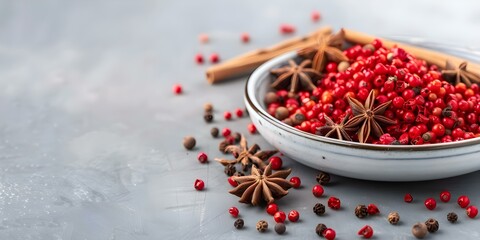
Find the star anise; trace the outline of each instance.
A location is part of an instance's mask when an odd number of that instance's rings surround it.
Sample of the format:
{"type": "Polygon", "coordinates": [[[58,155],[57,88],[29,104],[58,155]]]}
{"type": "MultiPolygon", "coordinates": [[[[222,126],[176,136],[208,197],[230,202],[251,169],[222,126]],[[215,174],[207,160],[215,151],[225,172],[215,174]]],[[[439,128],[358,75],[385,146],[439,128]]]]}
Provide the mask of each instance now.
{"type": "Polygon", "coordinates": [[[339,124],[334,122],[331,118],[324,114],[325,122],[326,120],[325,125],[317,129],[317,134],[320,135],[327,137],[334,137],[340,140],[345,140],[352,141],[352,140],[347,132],[347,131],[352,132],[357,130],[359,128],[355,127],[349,127],[345,126],[345,124],[348,120],[350,115],[346,115],[339,124]]]}
{"type": "Polygon", "coordinates": [[[468,87],[470,87],[472,83],[476,83],[480,84],[480,77],[479,75],[469,71],[467,71],[467,62],[463,62],[457,67],[454,66],[451,62],[447,60],[446,65],[446,69],[442,71],[442,77],[451,82],[457,84],[461,82],[465,83],[468,87]]]}
{"type": "Polygon", "coordinates": [[[241,163],[242,165],[243,171],[247,171],[250,164],[255,165],[261,169],[264,169],[266,165],[264,161],[279,151],[274,150],[268,151],[260,151],[257,144],[252,145],[249,149],[246,139],[242,134],[240,142],[240,146],[234,145],[229,145],[225,148],[225,152],[229,152],[233,154],[236,159],[232,160],[222,159],[216,158],[215,160],[225,166],[229,164],[234,164],[241,163]]]}
{"type": "Polygon", "coordinates": [[[349,120],[345,123],[345,127],[350,128],[356,127],[360,126],[360,127],[357,133],[359,142],[365,143],[372,132],[376,137],[380,137],[384,133],[380,125],[381,124],[394,124],[397,122],[382,115],[390,104],[391,100],[381,104],[374,108],[374,103],[376,95],[374,90],[371,90],[366,100],[364,106],[356,99],[349,97],[347,98],[353,114],[354,116],[349,120]]]}
{"type": "Polygon", "coordinates": [[[341,50],[344,40],[344,31],[340,30],[339,32],[333,35],[325,36],[320,36],[318,39],[318,44],[313,47],[309,47],[302,49],[298,51],[298,55],[308,59],[312,59],[313,64],[312,68],[321,73],[326,64],[327,60],[333,61],[335,62],[348,61],[348,59],[341,50]]]}
{"type": "Polygon", "coordinates": [[[320,73],[312,68],[308,68],[307,66],[311,65],[311,60],[306,60],[302,61],[299,66],[294,60],[289,60],[289,65],[279,68],[271,70],[271,74],[275,74],[279,77],[270,85],[274,88],[277,88],[281,86],[290,86],[290,92],[296,93],[301,87],[311,90],[316,88],[312,81],[312,77],[315,76],[319,77],[320,73]]]}
{"type": "Polygon", "coordinates": [[[247,176],[233,177],[233,180],[240,184],[236,187],[228,192],[241,198],[239,202],[252,204],[253,205],[258,205],[263,201],[269,204],[280,198],[288,194],[288,189],[292,187],[292,184],[285,178],[291,173],[291,169],[277,171],[273,174],[269,163],[264,170],[262,174],[256,166],[252,167],[251,175],[247,176]]]}

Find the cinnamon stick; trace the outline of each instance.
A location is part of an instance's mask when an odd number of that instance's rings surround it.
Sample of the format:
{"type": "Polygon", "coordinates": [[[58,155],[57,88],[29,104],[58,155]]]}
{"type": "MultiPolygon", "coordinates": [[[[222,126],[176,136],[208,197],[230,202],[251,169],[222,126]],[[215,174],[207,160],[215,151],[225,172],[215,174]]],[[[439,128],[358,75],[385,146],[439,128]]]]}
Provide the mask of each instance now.
{"type": "Polygon", "coordinates": [[[209,83],[216,83],[226,79],[241,76],[249,73],[265,62],[277,56],[298,49],[313,46],[317,43],[317,40],[320,35],[326,35],[331,34],[332,30],[330,27],[323,27],[311,33],[304,37],[296,37],[267,48],[255,50],[229,60],[211,67],[206,72],[206,76],[209,83]]]}
{"type": "MultiPolygon", "coordinates": [[[[445,70],[447,60],[454,64],[452,65],[459,66],[463,62],[467,60],[458,57],[443,53],[427,49],[393,41],[376,37],[359,32],[354,31],[349,29],[343,29],[345,34],[345,39],[350,42],[360,44],[362,45],[370,43],[376,38],[381,39],[383,45],[387,48],[391,48],[395,46],[402,48],[417,58],[425,60],[427,63],[436,65],[441,68],[445,70]]],[[[480,75],[480,64],[467,61],[468,62],[467,69],[469,71],[480,75]]]]}

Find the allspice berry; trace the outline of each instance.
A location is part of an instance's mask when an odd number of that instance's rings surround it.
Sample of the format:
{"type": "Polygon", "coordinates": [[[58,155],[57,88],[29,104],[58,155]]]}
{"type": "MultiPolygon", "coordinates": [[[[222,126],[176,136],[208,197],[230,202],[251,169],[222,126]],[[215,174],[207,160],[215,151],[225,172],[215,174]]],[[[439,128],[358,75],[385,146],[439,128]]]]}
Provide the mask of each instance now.
{"type": "Polygon", "coordinates": [[[225,151],[226,147],[230,144],[225,140],[223,142],[222,140],[219,144],[219,151],[223,153],[225,153],[225,151]]]}
{"type": "Polygon", "coordinates": [[[325,224],[321,223],[317,225],[315,229],[316,232],[318,236],[323,237],[323,233],[327,228],[327,226],[325,224]]]}
{"type": "Polygon", "coordinates": [[[236,169],[235,165],[231,164],[229,164],[225,166],[224,171],[227,176],[233,176],[236,171],[236,169]]]}
{"type": "Polygon", "coordinates": [[[388,222],[393,225],[395,225],[399,222],[400,218],[399,214],[397,213],[399,212],[390,212],[388,215],[388,222]]]}
{"type": "Polygon", "coordinates": [[[282,121],[282,122],[290,126],[294,125],[293,124],[293,122],[291,118],[287,118],[282,121]]]}
{"type": "Polygon", "coordinates": [[[293,125],[298,125],[305,121],[306,119],[305,115],[301,113],[297,113],[295,114],[291,117],[293,125]]]}
{"type": "Polygon", "coordinates": [[[365,44],[363,47],[363,49],[374,51],[375,51],[375,47],[371,44],[365,44]]]}
{"type": "Polygon", "coordinates": [[[425,224],[427,227],[428,232],[433,233],[437,231],[438,231],[439,228],[439,224],[437,220],[432,218],[428,219],[425,223],[425,224]]]}
{"type": "Polygon", "coordinates": [[[218,137],[219,131],[220,130],[216,127],[212,127],[214,128],[211,128],[210,133],[212,136],[213,137],[215,138],[218,137]]]}
{"type": "Polygon", "coordinates": [[[213,105],[210,103],[208,102],[204,104],[204,108],[205,112],[212,112],[213,110],[213,105]]]}
{"type": "Polygon", "coordinates": [[[447,220],[451,223],[453,223],[457,222],[458,218],[458,215],[456,213],[452,212],[451,212],[447,214],[447,220]]]}
{"type": "Polygon", "coordinates": [[[349,62],[345,61],[343,61],[339,63],[337,67],[337,71],[341,73],[342,72],[346,71],[350,65],[349,62]]]}
{"type": "Polygon", "coordinates": [[[356,216],[359,218],[364,218],[368,215],[367,208],[365,205],[357,205],[357,206],[354,211],[356,216]]]}
{"type": "Polygon", "coordinates": [[[316,177],[316,181],[321,185],[325,185],[329,183],[331,178],[329,174],[325,172],[320,172],[316,177]]]}
{"type": "Polygon", "coordinates": [[[237,229],[242,229],[244,226],[244,220],[240,218],[238,219],[234,222],[234,227],[237,229]]]}
{"type": "Polygon", "coordinates": [[[265,96],[265,102],[268,106],[270,104],[278,101],[278,97],[276,93],[274,92],[268,92],[265,96]]]}
{"type": "Polygon", "coordinates": [[[233,136],[236,143],[240,142],[241,136],[241,134],[237,132],[233,133],[232,136],[233,136]]]}
{"type": "Polygon", "coordinates": [[[277,120],[282,120],[288,117],[289,115],[289,110],[285,107],[278,107],[275,112],[275,118],[279,119],[277,120]]]}
{"type": "Polygon", "coordinates": [[[211,112],[207,112],[204,114],[204,118],[205,122],[209,123],[213,121],[213,117],[214,118],[212,113],[211,112]]]}
{"type": "Polygon", "coordinates": [[[268,224],[265,220],[261,220],[257,222],[256,227],[257,231],[261,232],[265,232],[268,228],[268,224]]]}
{"type": "Polygon", "coordinates": [[[190,136],[186,136],[185,138],[184,136],[183,143],[184,147],[188,150],[190,150],[194,148],[196,144],[196,141],[194,137],[190,136]]]}
{"type": "Polygon", "coordinates": [[[414,224],[412,228],[412,233],[416,238],[420,239],[424,238],[427,234],[428,233],[427,226],[426,227],[425,223],[419,222],[415,224],[414,224]]]}
{"type": "Polygon", "coordinates": [[[284,223],[276,223],[275,228],[274,228],[276,233],[281,235],[281,234],[285,233],[286,229],[286,227],[284,223]]]}
{"type": "Polygon", "coordinates": [[[322,203],[318,203],[314,205],[313,210],[314,213],[319,216],[323,215],[325,212],[325,207],[322,203]]]}

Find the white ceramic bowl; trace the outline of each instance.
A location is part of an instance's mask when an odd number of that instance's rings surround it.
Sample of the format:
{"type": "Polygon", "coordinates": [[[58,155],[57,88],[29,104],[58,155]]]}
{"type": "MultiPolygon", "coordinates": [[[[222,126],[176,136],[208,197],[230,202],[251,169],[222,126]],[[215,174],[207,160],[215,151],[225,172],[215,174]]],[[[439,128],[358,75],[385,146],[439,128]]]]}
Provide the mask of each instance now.
{"type": "MultiPolygon", "coordinates": [[[[343,176],[361,179],[385,181],[413,181],[437,179],[455,176],[480,170],[480,138],[476,138],[457,142],[422,145],[396,146],[386,145],[364,144],[356,142],[343,141],[303,132],[283,123],[267,113],[263,100],[271,82],[270,70],[284,64],[289,59],[296,57],[296,52],[291,52],[271,60],[261,66],[253,72],[246,83],[245,102],[251,119],[256,126],[260,134],[272,145],[289,157],[305,165],[331,173],[343,176]]],[[[436,48],[458,55],[470,52],[444,46],[436,48]]]]}

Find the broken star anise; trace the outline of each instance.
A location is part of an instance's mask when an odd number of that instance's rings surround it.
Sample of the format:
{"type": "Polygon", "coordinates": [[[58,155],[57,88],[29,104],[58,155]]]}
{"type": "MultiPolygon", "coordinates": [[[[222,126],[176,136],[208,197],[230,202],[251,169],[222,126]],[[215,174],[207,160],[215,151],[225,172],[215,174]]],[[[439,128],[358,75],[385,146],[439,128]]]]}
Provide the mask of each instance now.
{"type": "Polygon", "coordinates": [[[309,47],[302,49],[298,50],[298,55],[308,59],[312,59],[312,68],[319,72],[322,72],[328,60],[336,62],[347,61],[349,60],[343,53],[341,49],[344,41],[344,31],[340,30],[339,32],[333,35],[325,36],[320,36],[318,39],[318,44],[313,47],[309,47]]]}
{"type": "Polygon", "coordinates": [[[240,184],[236,187],[228,192],[241,198],[239,202],[257,205],[262,202],[271,203],[280,198],[288,194],[288,189],[292,187],[292,184],[285,178],[291,173],[291,169],[277,171],[272,174],[271,166],[269,163],[262,173],[256,166],[252,166],[251,175],[235,177],[232,179],[240,184]]]}
{"type": "Polygon", "coordinates": [[[347,115],[342,119],[341,123],[335,123],[331,118],[324,114],[325,122],[326,120],[325,125],[317,129],[317,134],[320,135],[327,137],[334,137],[340,140],[344,140],[353,141],[347,132],[351,132],[355,131],[359,128],[355,127],[349,127],[345,126],[345,124],[348,120],[349,119],[349,115],[347,115]]]}
{"type": "Polygon", "coordinates": [[[274,88],[278,88],[281,86],[290,86],[290,92],[294,93],[298,91],[301,87],[310,90],[312,90],[316,88],[312,81],[312,77],[315,76],[319,77],[320,73],[312,68],[308,68],[307,66],[311,65],[311,60],[306,60],[302,61],[298,66],[293,60],[289,60],[289,65],[279,68],[271,70],[271,73],[277,75],[277,79],[270,85],[274,88]]]}
{"type": "Polygon", "coordinates": [[[470,87],[472,83],[475,83],[480,84],[480,76],[472,72],[468,71],[467,70],[467,62],[463,62],[457,67],[455,67],[450,61],[446,61],[446,69],[442,71],[442,77],[447,80],[455,84],[455,85],[461,82],[465,83],[467,87],[470,87]]]}
{"type": "Polygon", "coordinates": [[[260,151],[258,146],[256,143],[249,148],[247,144],[246,138],[241,134],[240,146],[234,145],[229,145],[225,147],[225,152],[229,152],[233,154],[236,159],[232,160],[222,159],[216,158],[215,160],[225,166],[229,164],[234,164],[241,163],[243,171],[247,171],[250,164],[255,165],[261,169],[264,169],[266,165],[264,161],[278,152],[278,151],[274,150],[268,151],[260,151]]]}
{"type": "Polygon", "coordinates": [[[382,115],[392,101],[388,101],[383,103],[374,108],[374,103],[376,95],[374,90],[371,90],[366,100],[364,105],[362,104],[356,99],[349,97],[347,99],[351,108],[353,115],[354,116],[345,123],[345,127],[351,128],[360,126],[360,127],[357,133],[359,142],[365,143],[372,132],[376,137],[380,137],[384,133],[380,125],[381,124],[394,124],[397,122],[382,115]]]}

